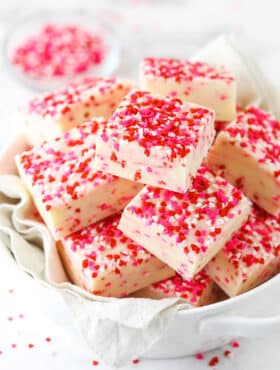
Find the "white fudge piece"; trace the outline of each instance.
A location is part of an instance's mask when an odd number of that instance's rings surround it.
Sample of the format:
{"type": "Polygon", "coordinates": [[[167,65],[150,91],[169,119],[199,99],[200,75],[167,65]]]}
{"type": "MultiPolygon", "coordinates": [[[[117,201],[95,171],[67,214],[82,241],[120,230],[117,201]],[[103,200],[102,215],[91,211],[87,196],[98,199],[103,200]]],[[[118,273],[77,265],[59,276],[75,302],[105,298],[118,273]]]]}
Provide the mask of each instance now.
{"type": "Polygon", "coordinates": [[[149,186],[144,187],[141,191],[125,208],[122,215],[119,227],[125,234],[137,242],[175,270],[185,279],[193,278],[218,252],[247,219],[251,208],[251,203],[241,192],[219,176],[215,176],[207,167],[201,167],[190,188],[186,193],[182,194],[149,186]]]}
{"type": "Polygon", "coordinates": [[[235,107],[236,105],[236,85],[234,77],[222,67],[214,67],[205,63],[199,62],[192,62],[188,60],[183,60],[167,58],[145,58],[140,65],[140,88],[162,96],[170,96],[179,98],[186,102],[193,102],[210,108],[215,110],[216,120],[227,121],[234,119],[236,115],[235,107]]]}
{"type": "Polygon", "coordinates": [[[141,188],[141,185],[112,175],[100,172],[94,168],[96,133],[100,125],[107,124],[102,118],[85,123],[64,133],[61,137],[34,147],[30,150],[22,153],[15,158],[21,178],[29,191],[40,214],[56,240],[121,210],[141,188]]]}
{"type": "Polygon", "coordinates": [[[79,231],[61,240],[58,244],[58,250],[62,258],[63,263],[66,270],[73,283],[81,287],[94,294],[111,297],[123,297],[137,290],[175,274],[175,272],[147,251],[127,237],[117,228],[120,216],[114,215],[79,231]]]}
{"type": "Polygon", "coordinates": [[[190,303],[195,306],[204,306],[218,301],[221,296],[221,291],[218,287],[205,271],[206,270],[201,270],[193,279],[187,280],[183,279],[178,273],[174,276],[155,283],[132,294],[133,297],[157,299],[168,298],[179,298],[187,300],[190,303]]]}
{"type": "Polygon", "coordinates": [[[210,151],[207,160],[208,165],[231,183],[239,188],[254,202],[269,213],[276,215],[280,213],[280,122],[275,119],[271,114],[263,111],[259,108],[253,106],[239,113],[236,120],[232,122],[219,133],[214,145],[210,151]]]}
{"type": "Polygon", "coordinates": [[[214,122],[214,112],[206,108],[191,104],[183,104],[179,99],[169,99],[154,97],[150,93],[141,91],[131,91],[122,102],[106,125],[99,132],[96,144],[96,168],[105,172],[143,183],[184,193],[190,185],[192,179],[207,154],[215,135],[214,122]]]}
{"type": "Polygon", "coordinates": [[[211,277],[229,296],[235,296],[251,289],[272,277],[275,273],[280,271],[280,220],[255,207],[247,222],[242,227],[216,256],[211,260],[207,266],[207,271],[211,277]]]}
{"type": "Polygon", "coordinates": [[[24,117],[24,130],[29,143],[32,145],[40,144],[43,140],[49,140],[72,128],[85,121],[97,117],[109,118],[119,103],[131,88],[130,82],[126,80],[122,80],[118,78],[91,78],[87,77],[70,85],[64,89],[35,98],[30,102],[24,117]]]}

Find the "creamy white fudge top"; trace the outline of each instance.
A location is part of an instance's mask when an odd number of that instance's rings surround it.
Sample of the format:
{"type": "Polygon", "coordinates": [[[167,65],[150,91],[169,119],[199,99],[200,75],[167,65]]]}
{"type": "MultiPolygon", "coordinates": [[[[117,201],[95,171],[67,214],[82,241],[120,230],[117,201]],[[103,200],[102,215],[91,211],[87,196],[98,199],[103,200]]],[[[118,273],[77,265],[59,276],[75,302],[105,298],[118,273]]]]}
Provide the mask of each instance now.
{"type": "Polygon", "coordinates": [[[203,270],[197,273],[193,279],[184,279],[179,275],[177,274],[173,277],[162,280],[151,285],[150,288],[153,291],[158,292],[164,296],[168,297],[172,296],[187,300],[193,304],[197,304],[201,297],[213,282],[207,273],[203,270]]]}
{"type": "MultiPolygon", "coordinates": [[[[185,104],[179,99],[168,99],[153,96],[148,92],[135,90],[128,94],[108,121],[108,124],[101,129],[98,137],[106,143],[109,139],[113,144],[112,152],[110,154],[110,160],[117,161],[119,149],[129,143],[134,142],[143,149],[143,156],[152,158],[154,153],[158,159],[158,152],[162,153],[162,163],[157,165],[168,166],[168,163],[186,157],[198,143],[206,124],[212,122],[214,118],[214,111],[194,104],[185,104]]],[[[135,175],[135,182],[141,178],[141,173],[135,175]]]]}
{"type": "Polygon", "coordinates": [[[256,266],[262,266],[271,260],[280,256],[280,217],[275,217],[268,214],[264,211],[256,207],[254,207],[248,220],[225,246],[222,250],[226,255],[229,261],[240,275],[241,273],[245,281],[250,271],[255,269],[256,266]]]}
{"type": "MultiPolygon", "coordinates": [[[[153,259],[157,259],[152,254],[123,234],[117,227],[121,216],[117,214],[89,226],[64,238],[63,242],[64,248],[70,248],[74,253],[78,253],[81,257],[81,268],[86,276],[93,279],[102,278],[106,274],[115,274],[116,279],[123,278],[122,271],[124,267],[130,266],[132,270],[139,274],[139,279],[141,279],[141,273],[137,271],[139,266],[144,265],[153,259]]],[[[157,271],[150,271],[151,276],[156,275],[157,271]]],[[[168,274],[169,269],[166,265],[167,271],[167,275],[172,275],[172,272],[168,274]]],[[[93,291],[92,294],[99,294],[102,292],[93,291]]],[[[165,268],[165,264],[162,262],[162,268],[165,268]]],[[[111,288],[109,282],[107,288],[111,288]]]]}
{"type": "MultiPolygon", "coordinates": [[[[85,104],[85,108],[89,108],[93,105],[98,104],[103,97],[107,97],[116,90],[124,90],[128,92],[130,90],[131,86],[128,81],[117,78],[86,77],[86,78],[75,82],[63,89],[34,98],[29,104],[28,109],[28,113],[38,115],[44,118],[49,117],[55,119],[58,117],[65,115],[70,122],[71,120],[71,108],[74,104],[78,103],[85,104]]],[[[90,113],[86,114],[85,111],[84,119],[86,120],[90,118],[90,113]]],[[[74,120],[73,116],[72,120],[74,120]]]]}
{"type": "MultiPolygon", "coordinates": [[[[98,171],[93,167],[95,152],[96,134],[100,126],[104,125],[106,121],[102,119],[96,119],[89,122],[84,123],[64,133],[61,137],[38,146],[34,147],[30,150],[23,153],[17,158],[18,163],[26,178],[38,196],[39,195],[45,207],[46,211],[67,204],[71,205],[71,201],[81,198],[95,188],[101,185],[115,181],[118,177],[98,171]]],[[[80,210],[76,209],[78,218],[80,210]]]]}
{"type": "Polygon", "coordinates": [[[223,228],[229,220],[240,216],[240,209],[238,206],[245,202],[249,205],[250,203],[243,195],[241,191],[230,185],[227,181],[220,177],[215,175],[207,168],[202,165],[193,181],[190,189],[183,194],[163,189],[147,186],[127,205],[125,213],[129,212],[146,221],[146,225],[160,225],[162,236],[166,236],[174,241],[177,248],[183,248],[186,255],[191,254],[203,254],[218,240],[223,228]],[[189,245],[186,245],[187,236],[191,234],[193,242],[189,245]]]}
{"type": "MultiPolygon", "coordinates": [[[[154,58],[150,57],[143,60],[141,64],[141,68],[145,76],[158,77],[165,79],[172,79],[179,83],[183,81],[191,81],[196,78],[205,78],[213,80],[223,80],[229,84],[236,80],[234,78],[222,65],[219,68],[211,66],[206,63],[201,62],[197,61],[182,60],[173,58],[154,58]]],[[[189,95],[189,91],[185,90],[185,96],[189,95]]]]}
{"type": "Polygon", "coordinates": [[[280,180],[280,122],[275,119],[270,113],[266,112],[255,106],[251,106],[243,112],[239,112],[236,121],[231,122],[228,126],[225,127],[221,134],[226,136],[232,145],[240,148],[251,157],[255,158],[261,166],[268,166],[273,172],[275,179],[280,180]]]}

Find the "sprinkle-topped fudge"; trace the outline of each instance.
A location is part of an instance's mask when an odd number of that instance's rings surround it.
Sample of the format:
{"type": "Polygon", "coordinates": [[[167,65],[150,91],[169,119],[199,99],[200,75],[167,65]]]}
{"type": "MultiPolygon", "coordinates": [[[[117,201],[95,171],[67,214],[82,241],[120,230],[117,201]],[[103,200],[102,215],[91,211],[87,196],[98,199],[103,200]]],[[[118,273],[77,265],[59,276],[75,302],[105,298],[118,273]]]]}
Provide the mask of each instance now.
{"type": "Polygon", "coordinates": [[[145,91],[131,91],[121,103],[106,125],[99,131],[96,147],[96,167],[101,170],[119,176],[142,183],[156,186],[184,193],[190,185],[192,179],[207,154],[215,135],[214,122],[214,112],[206,108],[191,104],[185,104],[179,99],[158,98],[145,91]]]}
{"type": "Polygon", "coordinates": [[[193,181],[191,188],[184,194],[174,192],[149,186],[144,187],[141,191],[125,208],[122,215],[119,227],[125,234],[137,242],[175,270],[185,279],[193,278],[212,258],[225,244],[247,219],[251,208],[250,202],[241,192],[219,176],[215,176],[207,167],[201,167],[193,181]]]}
{"type": "Polygon", "coordinates": [[[221,291],[205,271],[206,270],[202,270],[192,279],[188,280],[184,280],[181,276],[177,274],[174,276],[155,283],[134,293],[133,297],[157,299],[168,298],[172,297],[184,299],[195,306],[202,306],[216,302],[221,297],[221,291]]]}
{"type": "Polygon", "coordinates": [[[72,128],[83,122],[87,121],[92,118],[98,117],[109,118],[119,103],[130,90],[131,86],[129,81],[116,78],[91,78],[87,77],[80,81],[70,84],[67,88],[44,95],[33,100],[29,104],[25,117],[25,131],[27,139],[32,146],[41,143],[42,141],[51,139],[72,128]]]}
{"type": "Polygon", "coordinates": [[[142,62],[140,68],[140,88],[162,96],[169,96],[179,98],[186,102],[193,102],[210,108],[215,110],[216,120],[227,121],[234,119],[236,115],[235,107],[236,105],[236,83],[234,77],[222,67],[219,68],[211,66],[205,63],[197,62],[192,62],[188,60],[184,60],[165,58],[145,58],[142,62]]]}
{"type": "Polygon", "coordinates": [[[58,245],[58,249],[64,263],[65,268],[74,283],[92,293],[98,295],[114,297],[123,297],[154,282],[162,280],[175,274],[175,272],[147,251],[127,237],[117,228],[120,216],[114,215],[79,231],[63,239],[58,245]]]}
{"type": "Polygon", "coordinates": [[[269,213],[275,215],[280,214],[280,122],[275,119],[270,113],[265,112],[259,108],[253,106],[242,112],[238,113],[237,120],[229,124],[218,136],[214,145],[210,151],[207,161],[210,167],[216,171],[216,170],[231,183],[239,188],[254,202],[269,213]]]}
{"type": "Polygon", "coordinates": [[[221,131],[223,130],[227,127],[230,122],[226,121],[215,121],[215,129],[217,134],[221,131]]]}
{"type": "Polygon", "coordinates": [[[243,226],[216,256],[212,260],[207,266],[207,270],[210,275],[223,290],[230,296],[234,296],[242,293],[260,284],[266,280],[272,277],[275,273],[280,271],[280,219],[266,213],[266,212],[255,207],[247,222],[243,226]]]}
{"type": "Polygon", "coordinates": [[[60,137],[35,147],[17,156],[16,161],[21,178],[30,192],[39,212],[56,240],[121,210],[142,187],[140,184],[116,177],[112,175],[98,171],[94,167],[96,135],[98,128],[107,123],[102,119],[96,119],[78,126],[66,132],[60,137]]]}

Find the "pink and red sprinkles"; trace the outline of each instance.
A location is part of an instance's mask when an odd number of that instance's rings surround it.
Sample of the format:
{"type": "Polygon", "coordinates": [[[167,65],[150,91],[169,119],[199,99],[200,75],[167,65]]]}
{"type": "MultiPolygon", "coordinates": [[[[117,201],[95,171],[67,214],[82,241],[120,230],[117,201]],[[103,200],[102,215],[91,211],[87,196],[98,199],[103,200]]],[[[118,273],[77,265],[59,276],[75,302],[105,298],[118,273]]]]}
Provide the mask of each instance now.
{"type": "MultiPolygon", "coordinates": [[[[203,78],[213,80],[225,80],[228,84],[235,80],[222,66],[218,68],[209,65],[198,61],[192,62],[188,60],[182,60],[171,58],[150,58],[152,57],[143,59],[142,66],[143,72],[145,76],[158,77],[164,79],[174,79],[177,83],[184,82],[189,82],[196,78],[203,78]]],[[[188,91],[186,91],[184,95],[188,95],[188,91]]]]}
{"type": "Polygon", "coordinates": [[[53,24],[45,24],[36,34],[30,36],[16,47],[11,58],[12,64],[18,67],[22,73],[35,78],[42,78],[72,76],[78,75],[86,72],[102,63],[107,53],[107,47],[104,39],[101,34],[93,33],[86,29],[74,24],[63,25],[53,24]]]}
{"type": "MultiPolygon", "coordinates": [[[[125,266],[129,265],[135,268],[146,263],[153,257],[151,254],[122,233],[118,228],[120,217],[119,213],[110,217],[72,234],[64,239],[64,244],[66,248],[70,248],[74,252],[83,252],[82,267],[83,271],[87,273],[93,280],[103,276],[107,273],[113,273],[120,278],[122,277],[122,270],[125,266]],[[119,247],[121,244],[121,250],[119,247]]],[[[93,291],[93,294],[104,294],[104,292],[93,291]]]]}
{"type": "Polygon", "coordinates": [[[280,122],[275,119],[270,113],[266,112],[255,106],[251,106],[243,112],[239,112],[236,120],[230,124],[225,128],[224,133],[229,136],[229,139],[232,144],[238,146],[251,155],[253,155],[260,164],[268,166],[274,170],[274,177],[280,179],[280,122]]]}
{"type": "MultiPolygon", "coordinates": [[[[79,103],[83,104],[85,108],[95,107],[99,105],[100,96],[108,96],[117,90],[128,92],[129,87],[119,79],[113,77],[109,78],[93,77],[87,77],[80,80],[78,80],[70,84],[65,88],[33,99],[29,105],[29,113],[37,114],[44,118],[47,117],[55,118],[59,115],[69,119],[69,121],[74,120],[72,111],[75,104],[79,103]]],[[[83,117],[86,119],[91,117],[83,117]]]]}
{"type": "MultiPolygon", "coordinates": [[[[113,182],[117,177],[96,170],[93,166],[95,151],[96,132],[101,125],[105,124],[105,120],[92,120],[64,133],[61,137],[49,142],[46,142],[41,145],[21,154],[19,158],[20,166],[31,185],[39,196],[47,212],[60,204],[67,204],[71,206],[72,201],[77,199],[86,194],[89,190],[99,186],[101,184],[113,182]]],[[[79,208],[76,213],[78,218],[79,212],[79,208]]]]}
{"type": "MultiPolygon", "coordinates": [[[[108,138],[117,143],[121,141],[132,142],[136,141],[144,150],[145,155],[149,157],[153,148],[158,147],[168,148],[168,153],[167,158],[172,161],[187,156],[191,148],[197,145],[200,135],[202,123],[212,122],[213,116],[213,112],[205,108],[194,106],[185,106],[180,99],[169,99],[154,97],[148,92],[136,90],[128,94],[119,106],[111,118],[100,136],[103,141],[107,142],[108,138]]],[[[117,160],[119,148],[115,145],[115,150],[111,154],[111,160],[117,160]]]]}
{"type": "Polygon", "coordinates": [[[156,224],[161,225],[163,233],[172,239],[174,237],[179,248],[183,244],[190,232],[194,233],[195,241],[190,245],[184,247],[184,253],[187,254],[191,252],[197,254],[204,253],[208,249],[207,245],[212,241],[218,239],[223,227],[229,219],[237,216],[237,206],[244,198],[241,192],[237,189],[233,187],[225,180],[215,175],[207,168],[202,165],[193,181],[192,186],[187,192],[183,194],[148,186],[143,189],[137,201],[131,203],[128,208],[131,212],[139,217],[147,220],[149,225],[156,224]],[[208,228],[201,228],[201,223],[208,225],[208,228]]]}
{"type": "Polygon", "coordinates": [[[242,275],[245,282],[251,270],[254,274],[255,267],[267,264],[272,260],[280,257],[280,219],[268,214],[255,206],[246,223],[242,226],[240,230],[236,232],[231,240],[226,245],[223,249],[224,254],[225,253],[237,272],[242,275]]]}
{"type": "Polygon", "coordinates": [[[166,279],[156,283],[152,284],[152,289],[160,292],[167,296],[172,296],[177,297],[188,300],[191,303],[195,305],[199,304],[199,300],[204,292],[209,286],[211,284],[211,280],[208,274],[203,270],[196,274],[194,278],[189,280],[184,279],[178,274],[173,277],[166,279]]]}
{"type": "Polygon", "coordinates": [[[230,343],[231,349],[229,349],[230,347],[228,346],[223,349],[221,349],[222,353],[220,354],[218,353],[209,358],[209,356],[208,355],[201,352],[197,353],[194,357],[199,361],[207,361],[207,365],[212,368],[216,368],[218,364],[222,364],[223,360],[223,358],[228,360],[232,358],[233,354],[232,350],[235,349],[235,350],[239,348],[241,344],[237,341],[232,341],[234,342],[230,343]]]}
{"type": "MultiPolygon", "coordinates": [[[[18,349],[18,348],[23,346],[19,345],[18,344],[18,343],[13,342],[10,344],[10,348],[14,350],[18,349]]],[[[35,344],[30,342],[26,344],[26,348],[31,349],[33,349],[35,346],[35,344]]],[[[22,319],[26,318],[24,317],[26,316],[21,313],[17,315],[17,318],[22,319]]],[[[8,321],[12,323],[14,321],[14,317],[13,316],[9,316],[8,319],[8,321]]],[[[52,340],[52,338],[50,337],[46,337],[45,340],[45,342],[50,343],[52,340]]],[[[0,355],[3,355],[4,353],[4,351],[0,350],[0,355]]],[[[40,345],[39,341],[36,345],[40,345]]]]}

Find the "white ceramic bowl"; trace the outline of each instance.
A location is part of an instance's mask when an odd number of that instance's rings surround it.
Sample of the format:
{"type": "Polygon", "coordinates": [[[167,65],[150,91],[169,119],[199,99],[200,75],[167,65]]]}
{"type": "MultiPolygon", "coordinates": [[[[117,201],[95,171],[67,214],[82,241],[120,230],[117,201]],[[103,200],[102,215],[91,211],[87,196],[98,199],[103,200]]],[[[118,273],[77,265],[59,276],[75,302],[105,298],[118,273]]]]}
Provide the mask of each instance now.
{"type": "MultiPolygon", "coordinates": [[[[149,358],[157,359],[181,357],[211,350],[221,346],[229,342],[234,338],[239,337],[245,337],[249,338],[262,337],[280,333],[280,273],[278,275],[259,286],[239,296],[206,306],[193,308],[179,311],[169,327],[160,340],[154,344],[144,357],[149,358]]],[[[26,145],[21,134],[17,134],[2,152],[0,156],[0,173],[15,173],[16,170],[13,159],[14,155],[24,150],[26,145]]]]}
{"type": "Polygon", "coordinates": [[[237,297],[231,298],[224,301],[207,306],[180,311],[171,324],[161,339],[145,355],[146,358],[152,358],[156,359],[181,357],[211,350],[221,346],[229,342],[234,338],[239,337],[261,337],[280,333],[280,317],[276,314],[280,312],[280,301],[279,296],[280,280],[280,276],[278,275],[254,289],[237,297]]]}

